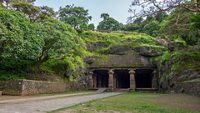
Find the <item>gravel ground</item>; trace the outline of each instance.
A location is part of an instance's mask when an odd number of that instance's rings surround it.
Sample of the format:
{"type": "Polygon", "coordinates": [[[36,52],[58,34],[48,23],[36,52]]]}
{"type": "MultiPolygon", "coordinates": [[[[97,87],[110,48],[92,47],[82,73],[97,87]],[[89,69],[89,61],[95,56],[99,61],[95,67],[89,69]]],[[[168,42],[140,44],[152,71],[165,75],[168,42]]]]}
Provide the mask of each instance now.
{"type": "Polygon", "coordinates": [[[54,98],[46,100],[36,100],[20,102],[6,103],[0,103],[0,113],[45,113],[49,111],[55,110],[60,108],[72,106],[80,103],[87,102],[92,100],[99,99],[112,96],[118,95],[121,94],[116,92],[112,92],[110,93],[105,93],[89,95],[77,96],[70,97],[54,98]]]}

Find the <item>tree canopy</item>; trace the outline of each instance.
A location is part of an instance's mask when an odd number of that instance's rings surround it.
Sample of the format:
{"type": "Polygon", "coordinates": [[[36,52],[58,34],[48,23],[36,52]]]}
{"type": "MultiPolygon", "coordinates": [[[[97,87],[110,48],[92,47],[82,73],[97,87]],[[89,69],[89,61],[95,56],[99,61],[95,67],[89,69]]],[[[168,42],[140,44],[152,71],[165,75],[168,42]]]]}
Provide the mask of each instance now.
{"type": "Polygon", "coordinates": [[[59,10],[59,19],[64,22],[70,24],[74,29],[78,29],[77,30],[82,28],[83,27],[88,25],[88,23],[92,18],[89,14],[87,9],[86,11],[83,7],[79,7],[72,5],[68,5],[64,7],[62,9],[62,6],[59,10]]]}
{"type": "Polygon", "coordinates": [[[117,31],[122,29],[123,24],[119,23],[118,21],[113,18],[109,16],[110,15],[106,13],[102,13],[101,15],[101,19],[102,17],[103,19],[99,24],[97,27],[97,30],[104,31],[104,30],[107,31],[105,30],[110,31],[117,31]]]}

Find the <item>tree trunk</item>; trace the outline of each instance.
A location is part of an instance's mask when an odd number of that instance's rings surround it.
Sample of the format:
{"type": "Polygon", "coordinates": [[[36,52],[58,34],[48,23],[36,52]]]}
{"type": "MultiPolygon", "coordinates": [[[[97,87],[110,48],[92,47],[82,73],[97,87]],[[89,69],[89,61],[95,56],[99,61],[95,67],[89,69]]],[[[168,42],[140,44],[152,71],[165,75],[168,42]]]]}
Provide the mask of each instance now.
{"type": "Polygon", "coordinates": [[[43,50],[41,55],[38,59],[37,64],[36,66],[39,71],[41,64],[49,59],[48,52],[48,50],[43,50]]]}

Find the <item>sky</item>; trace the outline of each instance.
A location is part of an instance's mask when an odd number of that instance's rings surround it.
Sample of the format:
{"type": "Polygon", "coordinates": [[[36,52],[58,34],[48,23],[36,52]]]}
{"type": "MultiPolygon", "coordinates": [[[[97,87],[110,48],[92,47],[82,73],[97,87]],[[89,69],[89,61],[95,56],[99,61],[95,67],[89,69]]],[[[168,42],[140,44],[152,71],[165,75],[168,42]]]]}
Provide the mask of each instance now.
{"type": "Polygon", "coordinates": [[[92,19],[90,23],[94,23],[96,27],[101,20],[102,20],[100,17],[101,13],[107,13],[112,17],[120,22],[125,24],[127,22],[127,18],[131,16],[130,12],[129,14],[128,11],[128,10],[132,0],[36,0],[35,5],[39,6],[43,6],[46,5],[50,7],[54,8],[55,11],[59,11],[57,10],[61,7],[67,6],[65,5],[70,5],[74,4],[75,6],[79,6],[84,7],[84,8],[89,10],[89,13],[92,17],[92,19]]]}

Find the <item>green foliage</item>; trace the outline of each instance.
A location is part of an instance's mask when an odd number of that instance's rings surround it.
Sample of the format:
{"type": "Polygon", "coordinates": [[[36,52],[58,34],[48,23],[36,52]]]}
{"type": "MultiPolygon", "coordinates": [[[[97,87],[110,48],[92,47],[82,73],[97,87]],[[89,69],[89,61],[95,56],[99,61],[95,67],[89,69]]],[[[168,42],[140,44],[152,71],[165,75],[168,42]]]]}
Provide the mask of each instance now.
{"type": "Polygon", "coordinates": [[[88,29],[94,31],[95,29],[95,25],[93,24],[89,24],[88,27],[88,29]]]}
{"type": "Polygon", "coordinates": [[[172,69],[173,71],[178,72],[184,69],[194,69],[199,67],[200,57],[200,53],[197,51],[189,50],[185,51],[187,50],[181,50],[183,51],[178,51],[172,54],[172,58],[174,59],[174,63],[172,67],[172,69]],[[183,66],[184,64],[184,68],[183,66]]]}
{"type": "Polygon", "coordinates": [[[98,30],[102,31],[106,30],[104,31],[117,31],[122,29],[123,25],[124,24],[119,23],[118,21],[111,17],[109,17],[109,15],[105,13],[103,13],[104,14],[101,14],[102,19],[103,17],[103,21],[101,21],[97,27],[98,30]]]}
{"type": "Polygon", "coordinates": [[[92,53],[98,55],[96,54],[101,54],[101,55],[111,48],[115,46],[127,46],[131,48],[144,47],[154,48],[157,50],[165,50],[165,47],[159,45],[155,42],[155,38],[145,34],[134,32],[112,32],[108,33],[96,32],[90,31],[86,31],[80,34],[80,35],[85,42],[90,46],[88,49],[92,48],[92,53]],[[100,47],[94,45],[98,45],[98,43],[104,43],[102,44],[106,46],[100,47]]]}
{"type": "Polygon", "coordinates": [[[12,80],[21,79],[25,79],[25,73],[12,72],[0,71],[0,80],[12,80]]]}
{"type": "Polygon", "coordinates": [[[0,51],[1,49],[0,55],[1,59],[0,61],[1,65],[0,68],[3,69],[7,70],[7,69],[16,71],[17,70],[22,70],[25,71],[23,70],[29,67],[27,65],[35,61],[38,55],[41,46],[40,45],[41,41],[39,40],[37,35],[35,31],[34,32],[35,27],[31,24],[29,20],[20,13],[15,11],[3,9],[0,9],[0,29],[1,33],[0,38],[0,51]]]}
{"type": "Polygon", "coordinates": [[[160,28],[160,22],[162,22],[165,17],[166,19],[166,15],[161,13],[161,14],[153,16],[149,16],[145,19],[141,18],[143,17],[136,18],[133,22],[126,25],[125,26],[125,30],[128,31],[134,31],[146,33],[152,36],[158,36],[160,28]]]}
{"type": "Polygon", "coordinates": [[[188,10],[180,8],[178,8],[172,12],[161,24],[160,34],[161,33],[167,35],[170,37],[180,37],[185,40],[187,44],[192,45],[196,45],[199,39],[198,30],[192,28],[192,25],[190,17],[192,17],[193,13],[194,12],[189,12],[188,10]]]}
{"type": "Polygon", "coordinates": [[[191,19],[193,26],[197,28],[198,29],[200,29],[200,13],[198,13],[194,14],[191,18],[191,19]]]}
{"type": "Polygon", "coordinates": [[[82,7],[77,7],[73,5],[68,5],[63,8],[60,8],[59,12],[59,16],[60,20],[71,25],[74,29],[79,30],[81,29],[81,26],[87,26],[87,25],[89,21],[93,17],[89,16],[88,10],[86,10],[82,7]]]}
{"type": "MultiPolygon", "coordinates": [[[[52,73],[56,73],[62,75],[67,70],[75,71],[79,68],[84,68],[83,60],[87,53],[85,47],[85,43],[78,35],[76,31],[67,24],[60,21],[47,16],[42,19],[37,19],[36,22],[32,23],[22,14],[16,11],[4,9],[0,9],[0,66],[0,70],[8,71],[8,74],[2,73],[4,74],[0,77],[4,80],[7,75],[13,75],[16,73],[22,73],[23,77],[32,71],[36,71],[36,72],[41,70],[45,72],[52,73]],[[59,65],[68,65],[67,69],[65,68],[55,67],[59,65]],[[36,65],[39,68],[35,68],[36,65]]],[[[14,78],[19,78],[17,74],[15,76],[8,76],[9,79],[14,78]]]]}
{"type": "Polygon", "coordinates": [[[44,42],[43,44],[41,53],[38,59],[38,63],[42,70],[49,71],[50,73],[54,72],[60,75],[63,75],[66,71],[75,72],[78,68],[82,68],[84,67],[83,60],[86,55],[85,54],[85,44],[82,40],[78,35],[75,30],[72,29],[69,25],[65,24],[62,22],[55,19],[50,18],[48,19],[37,22],[42,26],[38,27],[38,35],[42,38],[44,42]],[[67,65],[67,68],[64,68],[64,65],[67,65]]]}
{"type": "Polygon", "coordinates": [[[155,20],[151,21],[147,24],[145,25],[143,31],[144,29],[144,32],[152,36],[157,36],[159,32],[160,26],[159,27],[159,22],[155,20]]]}
{"type": "Polygon", "coordinates": [[[162,56],[162,62],[165,61],[169,61],[171,58],[171,52],[170,54],[167,50],[162,56]]]}

